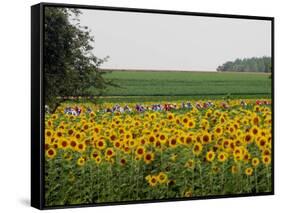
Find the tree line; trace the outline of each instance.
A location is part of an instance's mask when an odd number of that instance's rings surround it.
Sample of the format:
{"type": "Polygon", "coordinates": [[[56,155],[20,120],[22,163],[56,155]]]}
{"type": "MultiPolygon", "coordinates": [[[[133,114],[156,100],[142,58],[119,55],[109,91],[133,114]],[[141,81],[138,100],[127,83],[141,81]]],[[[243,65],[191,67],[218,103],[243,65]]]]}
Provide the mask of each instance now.
{"type": "Polygon", "coordinates": [[[225,63],[217,67],[217,71],[228,72],[226,71],[245,72],[271,72],[271,57],[263,56],[265,57],[256,57],[240,59],[239,58],[234,61],[228,61],[225,63]]]}

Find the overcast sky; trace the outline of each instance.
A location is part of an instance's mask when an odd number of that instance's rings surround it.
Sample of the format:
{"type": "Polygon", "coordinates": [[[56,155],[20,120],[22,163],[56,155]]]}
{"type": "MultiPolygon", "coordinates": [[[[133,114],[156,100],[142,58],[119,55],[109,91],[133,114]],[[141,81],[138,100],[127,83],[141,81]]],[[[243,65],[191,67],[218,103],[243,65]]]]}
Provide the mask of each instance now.
{"type": "Polygon", "coordinates": [[[214,71],[218,66],[229,60],[233,60],[237,58],[271,56],[271,21],[205,17],[176,15],[158,14],[153,14],[129,12],[108,11],[81,9],[82,13],[80,17],[81,25],[88,26],[95,38],[94,48],[94,54],[100,58],[110,56],[109,60],[101,66],[102,68],[125,69],[153,69],[176,70],[195,70],[214,71]]]}

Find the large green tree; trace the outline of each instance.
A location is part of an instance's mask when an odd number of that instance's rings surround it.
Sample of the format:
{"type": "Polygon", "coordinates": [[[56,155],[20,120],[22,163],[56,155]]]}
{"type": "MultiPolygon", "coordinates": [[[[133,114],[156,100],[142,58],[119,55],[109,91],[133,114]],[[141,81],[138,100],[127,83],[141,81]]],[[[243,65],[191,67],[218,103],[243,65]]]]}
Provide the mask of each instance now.
{"type": "Polygon", "coordinates": [[[44,37],[44,71],[45,93],[45,102],[53,111],[64,100],[63,97],[70,96],[92,96],[93,94],[89,92],[89,88],[95,88],[95,97],[101,94],[109,83],[103,77],[104,72],[99,69],[100,64],[104,62],[107,58],[101,60],[92,54],[94,39],[88,27],[81,26],[79,18],[81,11],[75,9],[71,9],[52,7],[45,7],[45,24],[44,28],[45,32],[44,37]]]}

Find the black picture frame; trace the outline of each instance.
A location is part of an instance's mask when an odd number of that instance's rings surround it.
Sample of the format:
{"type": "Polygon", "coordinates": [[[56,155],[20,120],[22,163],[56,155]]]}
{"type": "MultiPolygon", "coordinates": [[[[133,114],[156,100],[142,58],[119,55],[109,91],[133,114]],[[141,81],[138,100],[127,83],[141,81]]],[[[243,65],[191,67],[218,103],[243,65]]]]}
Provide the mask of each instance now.
{"type": "Polygon", "coordinates": [[[149,203],[173,201],[201,200],[206,199],[228,198],[254,196],[274,195],[274,114],[274,17],[253,16],[247,15],[220,14],[214,13],[189,12],[183,11],[158,10],[152,9],[129,8],[85,5],[51,3],[39,3],[31,7],[31,206],[40,209],[68,208],[75,207],[88,207],[110,205],[149,203]],[[234,18],[243,19],[266,20],[271,22],[271,48],[272,70],[272,98],[272,159],[272,173],[271,177],[272,185],[272,192],[247,193],[245,194],[221,195],[216,195],[200,197],[183,198],[179,198],[160,200],[147,200],[135,201],[121,202],[99,203],[62,206],[58,206],[46,207],[44,200],[44,161],[45,157],[44,152],[44,93],[44,50],[44,7],[60,7],[84,9],[91,9],[109,11],[118,11],[156,14],[185,15],[191,16],[212,17],[234,18]]]}

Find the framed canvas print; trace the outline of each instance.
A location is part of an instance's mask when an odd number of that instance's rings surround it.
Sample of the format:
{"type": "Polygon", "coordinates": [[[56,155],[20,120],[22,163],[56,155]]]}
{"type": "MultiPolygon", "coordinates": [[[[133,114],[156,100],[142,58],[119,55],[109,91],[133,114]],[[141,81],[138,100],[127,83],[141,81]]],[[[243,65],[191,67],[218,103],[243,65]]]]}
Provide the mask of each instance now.
{"type": "Polygon", "coordinates": [[[31,7],[31,88],[32,99],[31,154],[31,206],[42,209],[185,200],[265,195],[274,195],[274,142],[273,137],[274,89],[274,18],[270,17],[202,13],[62,4],[41,3],[31,7]]]}

